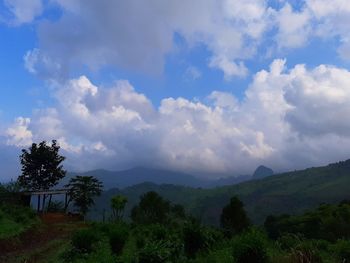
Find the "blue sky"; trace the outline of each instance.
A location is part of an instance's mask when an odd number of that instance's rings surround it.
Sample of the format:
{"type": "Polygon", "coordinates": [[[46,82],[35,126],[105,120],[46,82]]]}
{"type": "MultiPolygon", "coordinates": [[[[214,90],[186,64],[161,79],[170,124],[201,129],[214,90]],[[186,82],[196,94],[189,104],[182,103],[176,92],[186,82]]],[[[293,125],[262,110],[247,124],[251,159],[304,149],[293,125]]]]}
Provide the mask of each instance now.
{"type": "Polygon", "coordinates": [[[336,0],[331,7],[326,0],[280,1],[251,0],[193,1],[145,2],[62,0],[2,0],[0,4],[0,156],[9,161],[4,170],[4,176],[13,177],[18,171],[16,152],[36,141],[58,139],[67,158],[66,166],[72,170],[85,170],[97,168],[123,169],[139,165],[154,166],[209,176],[236,175],[253,171],[260,164],[268,165],[278,171],[324,164],[349,157],[350,134],[347,130],[350,92],[350,30],[350,4],[344,0],[336,0]]]}

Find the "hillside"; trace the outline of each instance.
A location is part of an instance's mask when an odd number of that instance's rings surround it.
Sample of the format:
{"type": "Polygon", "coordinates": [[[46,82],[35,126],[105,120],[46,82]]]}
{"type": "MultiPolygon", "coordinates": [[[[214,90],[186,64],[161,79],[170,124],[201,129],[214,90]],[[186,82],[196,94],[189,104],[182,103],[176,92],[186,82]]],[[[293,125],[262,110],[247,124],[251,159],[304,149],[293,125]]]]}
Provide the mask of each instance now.
{"type": "Polygon", "coordinates": [[[159,194],[172,201],[184,205],[188,211],[202,219],[205,223],[218,224],[218,220],[223,206],[227,203],[231,196],[238,195],[244,203],[247,211],[252,220],[257,223],[263,223],[267,215],[288,213],[293,214],[300,213],[307,209],[316,207],[321,203],[334,203],[346,199],[350,199],[350,160],[333,164],[322,167],[313,168],[274,175],[258,180],[254,180],[234,185],[207,189],[170,185],[158,185],[150,183],[145,183],[126,188],[122,190],[112,189],[104,193],[101,197],[97,199],[95,208],[92,214],[94,218],[102,218],[102,212],[104,208],[108,211],[110,197],[116,194],[122,194],[128,197],[129,201],[127,209],[130,209],[138,201],[138,197],[143,193],[152,190],[157,191],[159,194]]]}
{"type": "Polygon", "coordinates": [[[182,172],[160,169],[141,167],[137,167],[126,170],[118,171],[110,171],[102,169],[94,170],[81,173],[69,173],[67,177],[61,183],[62,186],[68,182],[70,178],[77,175],[88,176],[93,176],[103,182],[106,191],[114,188],[118,188],[120,189],[147,182],[158,184],[169,184],[194,187],[211,188],[220,186],[231,185],[240,183],[254,179],[271,175],[273,172],[271,169],[264,166],[259,166],[255,171],[253,175],[244,175],[228,176],[217,179],[206,179],[182,172]]]}
{"type": "MultiPolygon", "coordinates": [[[[123,188],[142,183],[147,182],[151,182],[159,184],[172,184],[188,186],[197,187],[204,187],[210,184],[208,180],[198,178],[189,174],[173,171],[142,167],[136,167],[131,169],[119,171],[110,171],[102,169],[79,173],[79,175],[88,176],[93,176],[103,182],[105,189],[108,190],[112,188],[123,188]]],[[[72,176],[78,175],[75,173],[71,173],[66,181],[72,176]]]]}

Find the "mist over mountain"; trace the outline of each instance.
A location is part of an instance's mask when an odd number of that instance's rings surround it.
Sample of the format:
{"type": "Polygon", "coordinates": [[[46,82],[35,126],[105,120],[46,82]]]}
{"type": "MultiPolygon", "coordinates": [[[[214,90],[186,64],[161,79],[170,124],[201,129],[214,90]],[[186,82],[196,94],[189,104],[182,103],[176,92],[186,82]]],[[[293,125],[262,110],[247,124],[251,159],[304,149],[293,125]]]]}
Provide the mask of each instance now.
{"type": "MultiPolygon", "coordinates": [[[[169,184],[185,186],[208,188],[228,185],[232,185],[250,180],[255,176],[249,175],[230,176],[217,179],[204,179],[185,173],[174,171],[151,168],[143,167],[136,167],[131,169],[119,171],[110,171],[102,169],[89,171],[82,173],[70,173],[65,180],[65,184],[69,178],[75,175],[94,176],[104,184],[104,189],[107,190],[113,188],[123,188],[147,182],[158,184],[169,184]]],[[[264,175],[271,174],[267,171],[273,171],[265,166],[261,172],[264,175]]],[[[258,167],[256,171],[260,171],[258,167]]]]}

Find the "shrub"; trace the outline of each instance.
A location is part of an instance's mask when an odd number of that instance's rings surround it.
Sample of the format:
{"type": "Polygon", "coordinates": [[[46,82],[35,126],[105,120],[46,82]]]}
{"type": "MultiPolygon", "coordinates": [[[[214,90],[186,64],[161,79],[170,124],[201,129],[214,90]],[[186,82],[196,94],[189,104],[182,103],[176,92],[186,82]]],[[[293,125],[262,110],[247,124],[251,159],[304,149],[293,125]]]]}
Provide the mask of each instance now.
{"type": "Polygon", "coordinates": [[[171,260],[174,256],[173,251],[174,253],[171,242],[167,241],[163,241],[161,240],[159,241],[153,241],[147,242],[147,243],[139,252],[139,262],[146,263],[157,263],[170,262],[174,262],[171,260]]]}
{"type": "Polygon", "coordinates": [[[242,234],[234,239],[233,246],[233,256],[237,263],[263,263],[268,262],[267,247],[267,239],[264,233],[258,230],[254,229],[250,229],[250,230],[242,234]]]}
{"type": "Polygon", "coordinates": [[[93,251],[94,247],[101,239],[100,235],[93,229],[83,229],[76,232],[75,233],[72,238],[72,245],[74,249],[81,253],[89,253],[93,251]]]}
{"type": "Polygon", "coordinates": [[[184,248],[186,256],[190,258],[194,258],[199,251],[205,251],[214,245],[216,241],[222,238],[219,232],[212,229],[208,227],[201,226],[198,222],[193,221],[186,224],[183,230],[184,248]]]}
{"type": "Polygon", "coordinates": [[[126,226],[122,225],[118,225],[113,227],[112,227],[108,235],[109,239],[109,242],[112,252],[117,255],[120,255],[123,249],[128,238],[128,230],[126,226]]]}
{"type": "Polygon", "coordinates": [[[285,250],[289,250],[296,247],[299,244],[303,241],[303,237],[299,235],[295,234],[285,233],[287,234],[284,234],[280,237],[278,238],[277,243],[280,248],[285,250]]]}
{"type": "Polygon", "coordinates": [[[292,262],[304,262],[321,263],[323,262],[322,258],[321,258],[319,249],[317,247],[317,243],[316,245],[313,241],[307,240],[305,241],[300,243],[294,248],[292,250],[291,256],[292,262]]]}
{"type": "Polygon", "coordinates": [[[333,246],[332,248],[335,253],[336,257],[338,258],[340,262],[350,262],[350,241],[346,240],[338,240],[333,246]]]}
{"type": "Polygon", "coordinates": [[[220,223],[222,227],[225,231],[228,236],[231,236],[240,233],[246,229],[250,226],[250,221],[244,209],[244,206],[242,202],[236,196],[231,198],[230,203],[223,208],[220,218],[220,223]]]}

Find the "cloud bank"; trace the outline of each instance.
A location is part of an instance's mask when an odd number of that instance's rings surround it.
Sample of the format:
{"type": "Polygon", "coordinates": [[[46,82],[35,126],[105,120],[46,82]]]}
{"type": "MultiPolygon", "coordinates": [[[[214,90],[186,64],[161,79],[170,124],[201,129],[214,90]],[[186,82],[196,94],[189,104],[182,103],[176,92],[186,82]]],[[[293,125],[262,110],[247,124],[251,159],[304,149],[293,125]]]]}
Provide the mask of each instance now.
{"type": "Polygon", "coordinates": [[[19,118],[7,130],[7,144],[26,148],[32,141],[58,139],[68,158],[68,166],[84,170],[100,167],[116,169],[138,165],[148,165],[185,171],[200,174],[208,173],[227,174],[249,173],[262,163],[270,166],[277,170],[294,169],[348,158],[348,150],[350,146],[350,128],[347,120],[350,113],[350,72],[344,69],[323,65],[308,70],[304,65],[297,65],[289,70],[285,66],[285,60],[275,60],[268,70],[263,70],[255,74],[252,82],[246,91],[244,100],[240,101],[229,93],[214,91],[202,101],[193,101],[183,98],[167,98],[162,100],[160,105],[157,109],[146,96],[137,92],[128,81],[122,80],[115,83],[112,87],[102,88],[95,85],[85,76],[70,80],[62,87],[56,87],[54,94],[58,104],[54,107],[36,110],[29,118],[19,118]]]}

